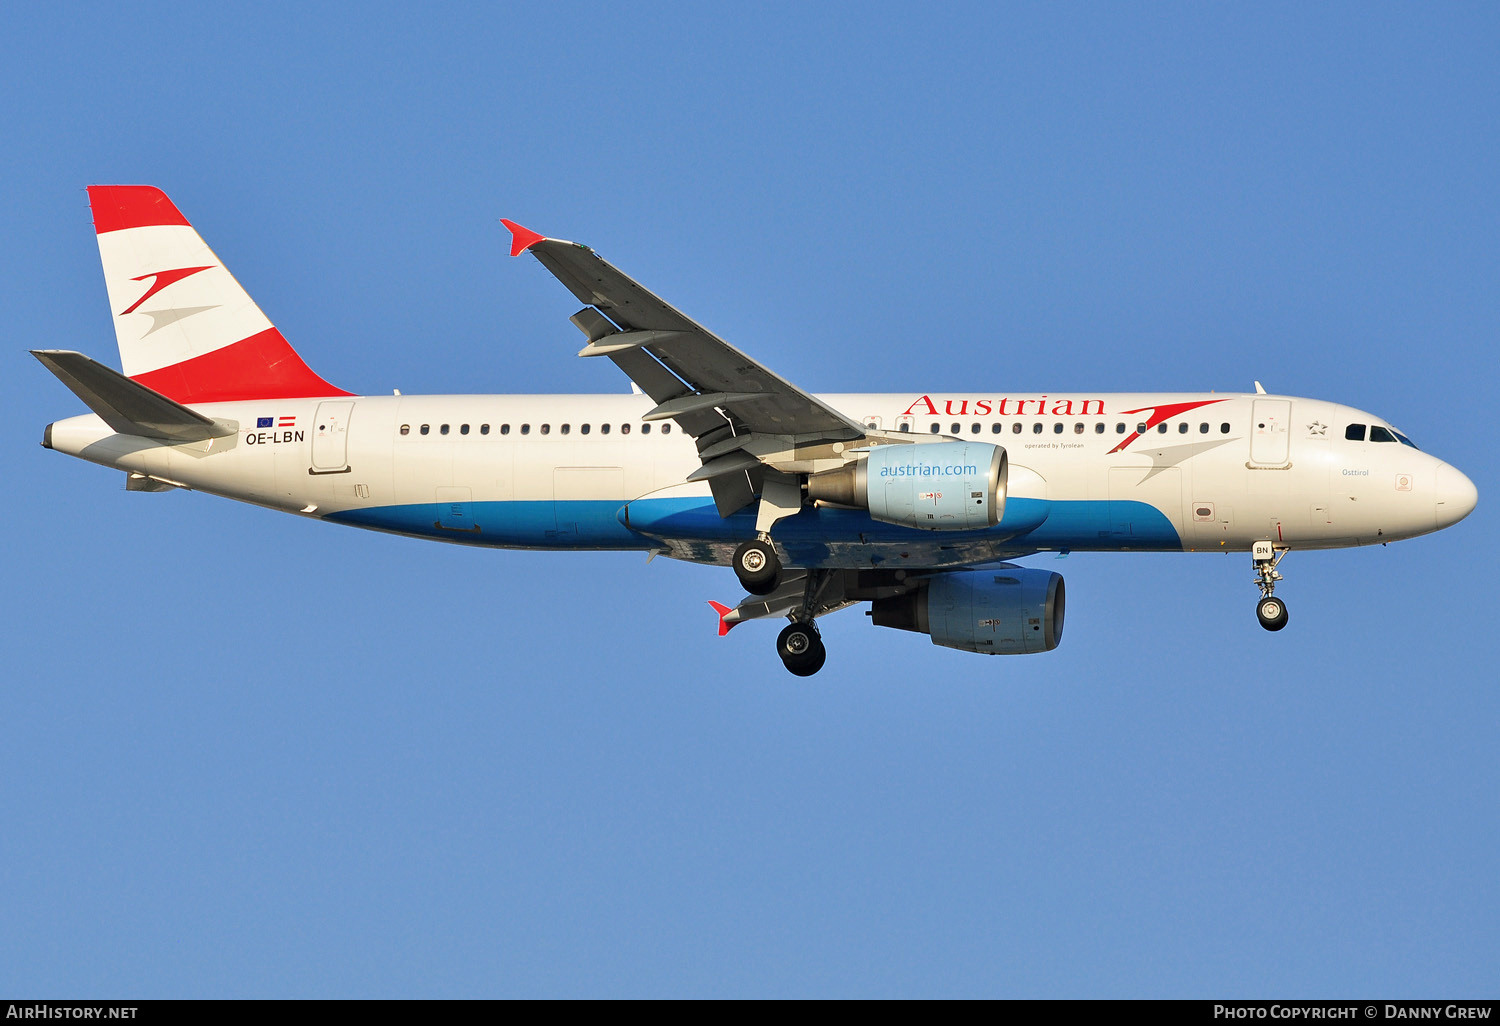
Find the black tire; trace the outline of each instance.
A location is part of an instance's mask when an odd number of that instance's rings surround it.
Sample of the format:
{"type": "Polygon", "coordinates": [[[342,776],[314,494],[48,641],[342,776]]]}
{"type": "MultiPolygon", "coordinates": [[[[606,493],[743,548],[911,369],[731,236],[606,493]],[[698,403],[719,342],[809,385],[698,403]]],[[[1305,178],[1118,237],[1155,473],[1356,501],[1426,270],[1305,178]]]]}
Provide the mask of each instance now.
{"type": "Polygon", "coordinates": [[[781,566],[773,546],[757,540],[743,543],[736,548],[732,561],[732,566],[742,587],[751,594],[764,595],[774,590],[780,575],[781,566]]]}
{"type": "Polygon", "coordinates": [[[826,660],[826,649],[816,628],[811,624],[792,623],[781,631],[777,641],[777,650],[788,671],[798,676],[806,677],[817,673],[823,666],[826,660]]]}
{"type": "Polygon", "coordinates": [[[1261,599],[1257,605],[1256,610],[1257,618],[1261,626],[1268,631],[1278,631],[1284,628],[1288,621],[1288,614],[1286,606],[1282,600],[1273,596],[1268,596],[1261,599]]]}

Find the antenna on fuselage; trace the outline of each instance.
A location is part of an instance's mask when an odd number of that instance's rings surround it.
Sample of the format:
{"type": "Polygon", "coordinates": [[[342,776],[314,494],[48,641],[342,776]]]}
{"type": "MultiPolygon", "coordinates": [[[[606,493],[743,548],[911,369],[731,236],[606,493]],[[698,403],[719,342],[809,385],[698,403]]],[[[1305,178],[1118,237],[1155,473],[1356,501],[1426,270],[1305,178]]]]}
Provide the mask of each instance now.
{"type": "Polygon", "coordinates": [[[1260,381],[1256,380],[1254,384],[1256,394],[1268,394],[1260,381]]]}

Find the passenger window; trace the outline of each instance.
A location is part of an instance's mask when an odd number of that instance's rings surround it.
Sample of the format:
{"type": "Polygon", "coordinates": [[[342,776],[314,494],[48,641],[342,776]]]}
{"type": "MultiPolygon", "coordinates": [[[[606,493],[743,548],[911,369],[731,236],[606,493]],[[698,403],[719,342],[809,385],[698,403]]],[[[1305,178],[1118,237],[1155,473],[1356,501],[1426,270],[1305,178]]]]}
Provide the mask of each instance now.
{"type": "Polygon", "coordinates": [[[1033,427],[1033,434],[1041,434],[1044,429],[1044,425],[1040,422],[1036,422],[1033,427]]]}
{"type": "Polygon", "coordinates": [[[1159,434],[1164,434],[1168,432],[1168,426],[1165,422],[1157,424],[1157,430],[1159,434]]]}
{"type": "Polygon", "coordinates": [[[481,425],[480,430],[480,435],[488,435],[490,432],[490,425],[486,423],[481,425]]]}
{"type": "Polygon", "coordinates": [[[541,435],[546,435],[550,433],[550,425],[545,423],[540,426],[539,431],[541,435]]]}
{"type": "Polygon", "coordinates": [[[939,433],[940,429],[940,425],[937,423],[933,423],[930,427],[930,433],[939,433]]]}
{"type": "Polygon", "coordinates": [[[1126,431],[1126,424],[1123,422],[1117,422],[1116,427],[1116,434],[1124,434],[1126,431]]]}
{"type": "Polygon", "coordinates": [[[1200,434],[1204,434],[1208,433],[1209,429],[1209,424],[1206,422],[1201,422],[1199,430],[1200,434]]]}
{"type": "Polygon", "coordinates": [[[1374,442],[1395,442],[1394,436],[1385,428],[1377,425],[1370,426],[1369,441],[1374,442]]]}
{"type": "Polygon", "coordinates": [[[1013,423],[1012,432],[1014,434],[1020,434],[1023,430],[1023,425],[1019,422],[1013,423]]]}
{"type": "Polygon", "coordinates": [[[510,425],[507,423],[502,425],[500,430],[500,434],[504,435],[508,435],[510,431],[510,425]]]}
{"type": "Polygon", "coordinates": [[[444,435],[448,435],[450,431],[450,425],[446,424],[442,424],[440,428],[440,434],[444,435]]]}
{"type": "Polygon", "coordinates": [[[629,434],[632,426],[628,423],[621,424],[621,434],[629,434]]]}
{"type": "Polygon", "coordinates": [[[1053,427],[1054,434],[1060,434],[1064,432],[1065,426],[1062,422],[1056,422],[1053,427]]]}
{"type": "Polygon", "coordinates": [[[460,428],[460,435],[468,435],[470,431],[470,424],[462,424],[460,428]]]}
{"type": "Polygon", "coordinates": [[[1144,435],[1148,430],[1148,425],[1144,422],[1139,422],[1136,427],[1136,435],[1144,435]]]}
{"type": "Polygon", "coordinates": [[[560,426],[560,433],[565,435],[570,433],[570,424],[565,423],[560,426]]]}
{"type": "Polygon", "coordinates": [[[1003,426],[999,423],[992,423],[991,430],[992,434],[1001,434],[1003,426]]]}
{"type": "Polygon", "coordinates": [[[673,426],[669,423],[663,423],[661,426],[661,434],[665,435],[670,433],[673,426]]]}
{"type": "Polygon", "coordinates": [[[580,426],[580,433],[586,435],[590,433],[590,424],[585,423],[580,426]]]}
{"type": "Polygon", "coordinates": [[[952,423],[950,433],[956,435],[961,432],[961,425],[957,422],[952,423]]]}
{"type": "Polygon", "coordinates": [[[1230,425],[1227,421],[1220,424],[1220,430],[1222,434],[1226,434],[1230,432],[1230,425]]]}
{"type": "Polygon", "coordinates": [[[611,425],[608,423],[603,423],[600,427],[601,434],[606,434],[610,433],[611,425]]]}
{"type": "Polygon", "coordinates": [[[976,435],[981,433],[982,426],[978,421],[971,424],[971,433],[976,435]]]}
{"type": "Polygon", "coordinates": [[[427,423],[420,426],[420,434],[426,436],[430,431],[430,427],[427,423]]]}
{"type": "Polygon", "coordinates": [[[530,430],[530,424],[522,424],[519,432],[523,435],[529,434],[530,430]]]}
{"type": "Polygon", "coordinates": [[[409,435],[410,431],[410,424],[404,424],[400,426],[400,434],[403,436],[409,435]]]}
{"type": "Polygon", "coordinates": [[[1097,422],[1095,426],[1095,434],[1104,434],[1106,429],[1104,422],[1097,422]]]}
{"type": "Polygon", "coordinates": [[[898,429],[901,432],[909,432],[911,428],[909,424],[905,422],[901,422],[898,429]]]}
{"type": "Polygon", "coordinates": [[[1366,429],[1366,425],[1362,424],[1352,424],[1346,427],[1345,436],[1346,440],[1350,440],[1363,442],[1365,439],[1366,429]]]}
{"type": "Polygon", "coordinates": [[[1075,423],[1074,430],[1074,434],[1083,434],[1085,430],[1085,427],[1083,423],[1079,422],[1080,423],[1075,423]]]}
{"type": "Polygon", "coordinates": [[[1180,422],[1178,429],[1179,434],[1186,434],[1189,430],[1189,426],[1187,422],[1180,422]]]}

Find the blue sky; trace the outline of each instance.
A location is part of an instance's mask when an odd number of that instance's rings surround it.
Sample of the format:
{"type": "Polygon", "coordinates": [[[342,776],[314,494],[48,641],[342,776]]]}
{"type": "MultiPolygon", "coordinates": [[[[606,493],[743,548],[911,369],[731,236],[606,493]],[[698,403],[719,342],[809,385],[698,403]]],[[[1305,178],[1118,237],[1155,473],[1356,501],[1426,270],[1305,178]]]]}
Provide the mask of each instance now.
{"type": "Polygon", "coordinates": [[[127,996],[890,995],[1432,996],[1494,993],[1500,961],[1493,417],[1500,225],[1500,17],[1492,5],[766,5],[322,6],[32,5],[9,12],[0,88],[6,403],[1,450],[7,511],[0,731],[0,993],[127,996]],[[1083,555],[1029,561],[1068,577],[1067,636],[1054,654],[1006,659],[954,653],[846,611],[823,621],[830,663],[811,681],[784,673],[764,624],[718,639],[705,599],[737,596],[731,572],[624,555],[477,552],[301,521],[193,493],[126,494],[120,476],[39,448],[44,423],[82,410],[24,350],[58,346],[117,361],[83,186],[121,182],[163,186],[312,366],[336,385],[370,392],[618,392],[628,387],[613,368],[575,359],[574,299],[531,260],[508,261],[499,216],[583,242],[785,376],[821,391],[1238,390],[1251,386],[1346,402],[1382,415],[1477,482],[1480,508],[1449,532],[1384,548],[1288,556],[1289,629],[1271,636],[1256,626],[1248,556],[1083,555]]]}

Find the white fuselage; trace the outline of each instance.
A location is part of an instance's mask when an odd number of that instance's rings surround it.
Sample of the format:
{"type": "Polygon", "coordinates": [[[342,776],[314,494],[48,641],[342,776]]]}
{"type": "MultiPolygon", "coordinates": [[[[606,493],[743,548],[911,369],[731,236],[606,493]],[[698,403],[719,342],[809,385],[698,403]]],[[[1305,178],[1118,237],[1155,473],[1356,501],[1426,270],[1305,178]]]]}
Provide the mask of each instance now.
{"type": "MultiPolygon", "coordinates": [[[[858,567],[894,560],[939,567],[1046,550],[1245,550],[1258,539],[1297,549],[1364,545],[1424,534],[1457,521],[1473,507],[1473,485],[1449,465],[1400,441],[1369,441],[1371,427],[1392,430],[1382,419],[1336,403],[1263,394],[1112,394],[1058,397],[996,394],[828,395],[822,401],[878,431],[910,432],[918,441],[955,437],[1005,446],[1010,462],[1009,492],[1001,524],[985,531],[943,532],[880,524],[861,511],[818,507],[781,521],[772,532],[795,565],[858,567]],[[1349,425],[1365,425],[1365,441],[1347,439],[1349,425]]],[[[56,422],[47,430],[50,447],[136,475],[285,511],[381,530],[469,544],[520,548],[655,549],[686,559],[724,563],[734,542],[753,535],[754,507],[726,520],[717,516],[707,484],[683,482],[700,464],[693,441],[669,422],[645,424],[652,400],[639,395],[395,396],[223,402],[194,408],[238,428],[228,437],[175,445],[114,433],[92,414],[56,422]]]]}

